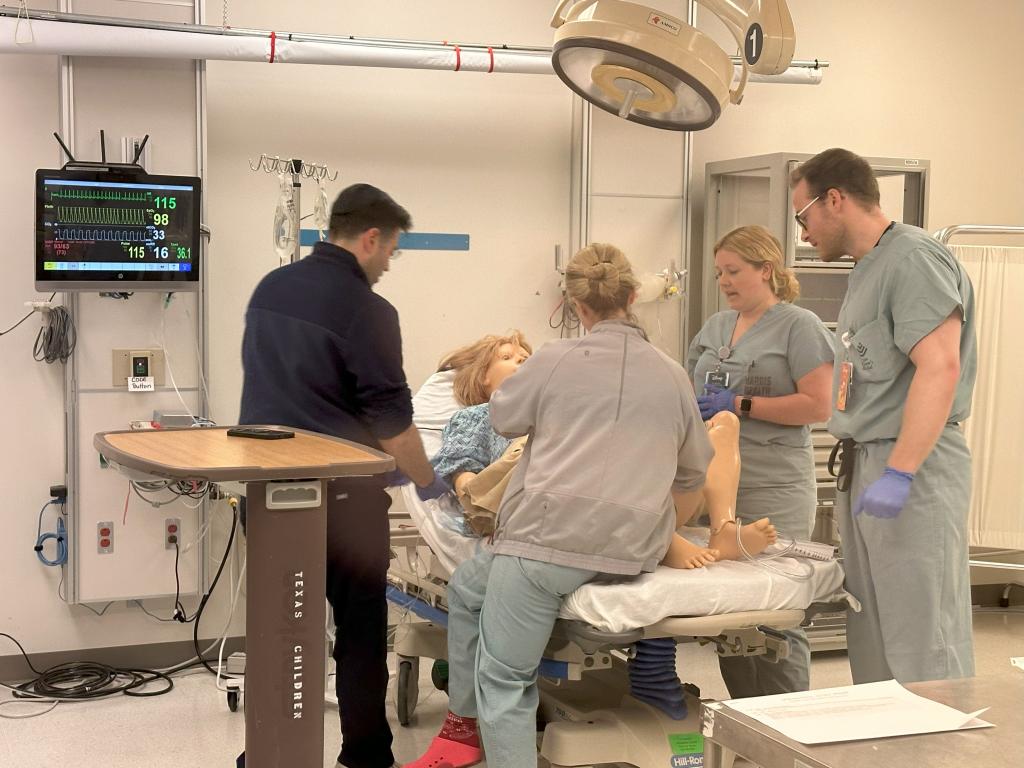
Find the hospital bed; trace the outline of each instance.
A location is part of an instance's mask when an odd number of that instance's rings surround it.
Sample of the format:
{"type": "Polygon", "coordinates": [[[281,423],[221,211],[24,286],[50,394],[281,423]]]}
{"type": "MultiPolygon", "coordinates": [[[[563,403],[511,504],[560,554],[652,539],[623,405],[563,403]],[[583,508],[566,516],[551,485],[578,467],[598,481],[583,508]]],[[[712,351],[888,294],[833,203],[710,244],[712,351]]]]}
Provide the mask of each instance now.
{"type": "MultiPolygon", "coordinates": [[[[540,716],[546,723],[540,753],[554,766],[624,763],[644,767],[686,766],[683,734],[700,734],[697,688],[666,683],[667,673],[675,680],[675,646],[687,642],[713,643],[719,655],[759,655],[784,659],[790,650],[782,631],[810,623],[817,611],[834,611],[854,600],[842,589],[843,573],[838,563],[784,557],[771,561],[772,571],[749,562],[721,562],[707,568],[686,571],[659,567],[655,572],[614,582],[585,584],[566,599],[540,668],[540,716]]],[[[397,660],[396,706],[400,723],[407,725],[417,706],[420,659],[447,659],[445,584],[456,566],[488,544],[484,539],[466,535],[458,502],[450,497],[422,502],[410,484],[399,490],[405,509],[392,515],[392,562],[389,572],[389,600],[423,619],[398,623],[394,644],[397,660]]],[[[433,375],[415,397],[415,420],[430,455],[440,446],[440,430],[458,406],[451,396],[451,373],[433,375]]],[[[440,688],[444,681],[435,677],[433,683],[440,688]]]]}

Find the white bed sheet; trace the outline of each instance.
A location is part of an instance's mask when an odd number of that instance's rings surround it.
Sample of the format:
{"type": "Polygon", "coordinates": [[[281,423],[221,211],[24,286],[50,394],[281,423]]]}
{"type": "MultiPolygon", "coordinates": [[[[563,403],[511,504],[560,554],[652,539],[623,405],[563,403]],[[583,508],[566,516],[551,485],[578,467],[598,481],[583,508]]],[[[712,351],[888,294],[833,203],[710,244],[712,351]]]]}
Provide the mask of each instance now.
{"type": "MultiPolygon", "coordinates": [[[[699,616],[758,610],[804,609],[816,601],[844,601],[848,596],[842,586],[844,575],[839,563],[779,558],[770,561],[771,566],[792,573],[805,573],[809,565],[813,570],[811,578],[804,580],[793,579],[749,562],[723,561],[702,569],[684,570],[662,567],[638,577],[585,585],[566,598],[560,614],[562,618],[580,620],[604,631],[619,632],[652,624],[670,616],[699,616]]],[[[457,502],[448,500],[421,502],[410,484],[402,488],[406,506],[421,535],[449,576],[460,562],[470,558],[487,545],[484,539],[460,535],[449,527],[446,516],[462,514],[457,502]]],[[[702,544],[700,533],[689,537],[702,544]]]]}
{"type": "MultiPolygon", "coordinates": [[[[562,618],[580,620],[604,631],[619,632],[652,624],[670,616],[700,616],[759,610],[803,609],[817,601],[845,601],[849,596],[842,587],[844,575],[839,563],[779,558],[770,561],[772,567],[791,573],[806,573],[809,565],[813,570],[811,577],[805,580],[791,578],[753,563],[729,561],[717,562],[706,568],[687,570],[659,567],[655,572],[628,579],[584,585],[567,598],[560,613],[562,618]]],[[[462,507],[450,496],[437,501],[421,502],[411,484],[402,488],[403,500],[418,530],[448,574],[487,545],[485,539],[464,536],[455,531],[462,507]]],[[[434,374],[414,398],[415,422],[420,429],[429,454],[433,454],[439,445],[439,431],[458,407],[451,395],[451,374],[434,374]]],[[[687,529],[688,537],[700,543],[706,543],[706,529],[687,529]]]]}

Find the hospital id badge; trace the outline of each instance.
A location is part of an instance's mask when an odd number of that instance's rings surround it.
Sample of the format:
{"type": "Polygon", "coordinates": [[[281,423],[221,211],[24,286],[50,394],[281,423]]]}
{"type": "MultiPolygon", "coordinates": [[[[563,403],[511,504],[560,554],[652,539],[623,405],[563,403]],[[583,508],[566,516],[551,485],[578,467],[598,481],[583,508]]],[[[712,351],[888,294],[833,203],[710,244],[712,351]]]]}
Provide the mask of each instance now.
{"type": "Polygon", "coordinates": [[[728,388],[729,380],[729,372],[717,370],[713,371],[707,371],[705,379],[705,385],[714,385],[723,388],[728,388]]]}
{"type": "Polygon", "coordinates": [[[853,364],[848,361],[841,364],[839,382],[836,400],[836,410],[845,412],[853,380],[853,364]]]}

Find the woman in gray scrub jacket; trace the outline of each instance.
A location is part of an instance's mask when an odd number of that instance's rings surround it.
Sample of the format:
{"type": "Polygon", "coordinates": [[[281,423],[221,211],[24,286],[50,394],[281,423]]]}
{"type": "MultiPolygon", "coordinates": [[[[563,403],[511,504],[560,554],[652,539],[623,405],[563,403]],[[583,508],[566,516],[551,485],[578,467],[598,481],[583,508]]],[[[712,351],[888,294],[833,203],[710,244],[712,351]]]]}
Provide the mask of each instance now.
{"type": "MultiPolygon", "coordinates": [[[[547,342],[490,396],[491,421],[496,431],[508,438],[530,436],[499,507],[492,548],[457,567],[448,588],[449,712],[442,730],[423,756],[406,768],[445,765],[461,768],[483,758],[477,727],[490,765],[523,767],[536,765],[537,671],[564,597],[602,574],[626,576],[654,570],[669,548],[678,514],[685,519],[696,510],[713,453],[688,376],[682,366],[653,347],[628,315],[638,284],[624,255],[616,247],[595,243],[576,254],[566,269],[566,291],[588,333],[584,337],[547,342]]],[[[706,550],[697,555],[709,563],[714,555],[706,550]]]]}

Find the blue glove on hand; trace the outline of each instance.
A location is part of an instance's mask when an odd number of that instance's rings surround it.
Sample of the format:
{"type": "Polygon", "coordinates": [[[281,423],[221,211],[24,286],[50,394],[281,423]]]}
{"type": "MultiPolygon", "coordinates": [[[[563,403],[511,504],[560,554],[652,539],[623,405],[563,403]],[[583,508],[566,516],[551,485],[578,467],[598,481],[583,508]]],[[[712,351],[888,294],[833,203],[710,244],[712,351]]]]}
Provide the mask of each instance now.
{"type": "Polygon", "coordinates": [[[856,501],[853,511],[854,517],[862,513],[880,518],[891,519],[898,516],[907,502],[910,492],[914,474],[897,470],[891,467],[886,467],[881,477],[868,486],[856,501]]]}
{"type": "Polygon", "coordinates": [[[736,393],[730,389],[723,389],[714,385],[705,386],[705,393],[697,398],[702,419],[706,421],[716,414],[722,411],[727,411],[735,413],[735,403],[736,393]]]}
{"type": "Polygon", "coordinates": [[[417,486],[416,491],[419,498],[423,501],[438,498],[451,491],[450,486],[441,478],[435,474],[434,478],[429,486],[423,487],[417,486]]]}
{"type": "Polygon", "coordinates": [[[405,485],[411,482],[410,478],[404,474],[401,470],[396,468],[384,474],[383,478],[385,482],[385,487],[397,487],[405,485]]]}

